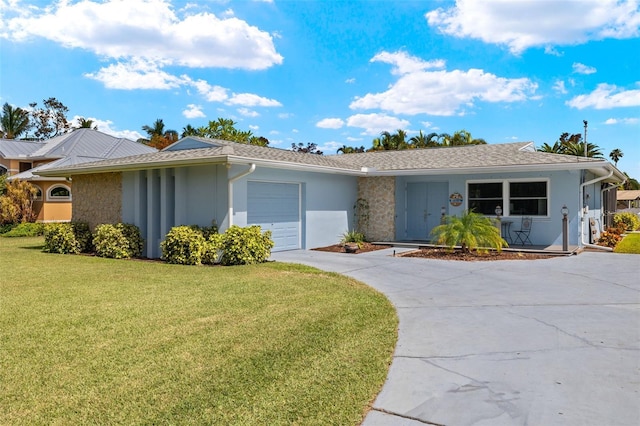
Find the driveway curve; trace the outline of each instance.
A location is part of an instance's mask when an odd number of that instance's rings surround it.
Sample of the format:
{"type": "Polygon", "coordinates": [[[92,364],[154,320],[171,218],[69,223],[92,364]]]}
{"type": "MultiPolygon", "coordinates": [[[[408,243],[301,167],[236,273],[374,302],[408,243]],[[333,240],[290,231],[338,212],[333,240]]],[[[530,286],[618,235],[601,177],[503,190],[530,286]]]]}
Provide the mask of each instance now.
{"type": "Polygon", "coordinates": [[[364,421],[363,426],[474,425],[640,425],[640,256],[588,251],[575,256],[535,260],[467,262],[395,257],[391,248],[383,251],[352,255],[300,250],[272,254],[272,260],[304,264],[350,276],[364,282],[385,294],[396,307],[399,318],[399,338],[387,380],[364,421]]]}

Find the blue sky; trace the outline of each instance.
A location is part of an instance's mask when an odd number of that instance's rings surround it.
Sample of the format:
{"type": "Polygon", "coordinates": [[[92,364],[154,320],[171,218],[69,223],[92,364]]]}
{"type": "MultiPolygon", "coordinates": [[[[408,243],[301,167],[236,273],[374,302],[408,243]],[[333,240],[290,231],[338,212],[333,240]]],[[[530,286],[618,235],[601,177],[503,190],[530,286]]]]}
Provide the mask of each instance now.
{"type": "Polygon", "coordinates": [[[198,127],[219,117],[235,119],[238,128],[269,138],[271,146],[289,148],[292,143],[315,142],[327,155],[344,145],[370,147],[372,139],[384,131],[452,133],[463,128],[491,143],[532,141],[538,146],[556,141],[562,132],[584,133],[583,119],[588,121],[588,141],[598,145],[606,157],[614,147],[624,151],[617,168],[640,180],[640,7],[637,0],[525,1],[279,1],[59,0],[0,0],[0,101],[20,107],[54,96],[69,107],[69,117],[93,118],[101,131],[134,139],[142,136],[141,127],[163,118],[166,127],[180,132],[188,124],[198,127]]]}

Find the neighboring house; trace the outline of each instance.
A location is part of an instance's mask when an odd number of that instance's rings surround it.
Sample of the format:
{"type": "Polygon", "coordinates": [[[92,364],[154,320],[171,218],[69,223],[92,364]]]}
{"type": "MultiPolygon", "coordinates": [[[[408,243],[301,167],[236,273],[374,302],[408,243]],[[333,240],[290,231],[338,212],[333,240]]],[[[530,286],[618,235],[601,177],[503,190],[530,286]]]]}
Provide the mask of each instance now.
{"type": "Polygon", "coordinates": [[[640,208],[640,190],[617,190],[617,210],[629,209],[636,208],[636,209],[640,208]]]}
{"type": "Polygon", "coordinates": [[[72,216],[72,200],[75,195],[72,189],[73,184],[71,178],[49,177],[40,176],[40,172],[56,167],[67,167],[83,163],[135,155],[157,152],[154,148],[126,139],[114,137],[96,130],[82,128],[42,142],[35,142],[7,139],[0,139],[0,174],[8,173],[10,181],[17,179],[31,182],[39,191],[34,201],[34,208],[38,215],[36,221],[43,222],[70,221],[72,216]]]}
{"type": "Polygon", "coordinates": [[[147,242],[146,255],[153,258],[160,256],[160,243],[171,227],[178,225],[208,225],[215,221],[222,231],[232,225],[257,224],[273,232],[274,250],[309,249],[337,243],[344,232],[355,228],[354,204],[362,206],[360,216],[369,218],[363,230],[371,241],[428,240],[431,229],[440,223],[442,214],[457,215],[470,208],[488,216],[495,216],[496,207],[501,205],[503,221],[511,221],[517,230],[523,217],[533,217],[530,239],[534,245],[560,245],[562,241],[562,206],[569,208],[569,245],[590,244],[593,226],[602,227],[602,212],[614,209],[607,205],[607,194],[624,180],[624,175],[606,160],[538,152],[532,143],[495,144],[323,156],[194,137],[187,137],[156,153],[86,164],[69,165],[43,172],[47,176],[63,176],[73,179],[75,191],[73,220],[89,222],[92,227],[100,223],[129,222],[139,226],[147,242]]]}

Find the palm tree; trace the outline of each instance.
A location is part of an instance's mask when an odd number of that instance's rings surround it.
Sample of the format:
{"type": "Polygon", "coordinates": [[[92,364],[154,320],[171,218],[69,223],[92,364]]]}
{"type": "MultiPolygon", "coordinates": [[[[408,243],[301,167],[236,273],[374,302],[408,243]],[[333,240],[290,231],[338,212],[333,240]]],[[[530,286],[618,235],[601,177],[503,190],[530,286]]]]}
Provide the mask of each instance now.
{"type": "MultiPolygon", "coordinates": [[[[584,142],[568,142],[564,144],[565,149],[563,153],[569,155],[580,156],[584,156],[584,150],[585,146],[584,142]]],[[[598,146],[591,143],[587,143],[587,157],[594,158],[604,158],[598,146]]]]}
{"type": "Polygon", "coordinates": [[[0,116],[1,136],[7,139],[14,139],[27,132],[31,126],[30,123],[28,111],[22,109],[18,107],[13,107],[7,103],[4,103],[2,110],[2,115],[0,116]]]}
{"type": "Polygon", "coordinates": [[[157,149],[162,149],[177,141],[179,138],[178,132],[174,130],[165,130],[165,126],[162,119],[157,119],[152,126],[144,125],[141,129],[147,133],[148,138],[141,138],[136,141],[153,147],[157,149]]]}
{"type": "Polygon", "coordinates": [[[417,148],[422,148],[433,147],[438,146],[438,142],[434,140],[439,135],[436,133],[430,133],[426,136],[420,129],[419,134],[409,139],[411,146],[417,148]]]}
{"type": "Polygon", "coordinates": [[[547,143],[545,143],[536,151],[543,152],[559,154],[563,154],[565,151],[565,145],[558,141],[556,141],[552,146],[547,143]]]}
{"type": "Polygon", "coordinates": [[[78,128],[89,128],[94,130],[98,130],[98,126],[94,125],[94,121],[90,119],[85,119],[84,117],[80,117],[77,119],[78,125],[77,129],[78,128]]]}
{"type": "Polygon", "coordinates": [[[468,252],[482,248],[494,248],[499,251],[504,247],[508,246],[507,242],[501,237],[499,227],[495,226],[491,219],[487,217],[472,211],[465,211],[461,217],[453,216],[449,216],[445,218],[445,223],[435,227],[431,232],[431,236],[435,239],[438,244],[443,244],[452,249],[456,246],[461,246],[462,252],[468,252]]]}
{"type": "Polygon", "coordinates": [[[365,152],[365,150],[364,146],[358,147],[354,147],[343,145],[343,146],[337,149],[337,153],[347,154],[356,153],[361,153],[365,152]]]}
{"type": "Polygon", "coordinates": [[[451,135],[450,135],[446,133],[442,133],[437,136],[438,142],[440,146],[449,146],[450,144],[451,139],[451,135]]]}
{"type": "Polygon", "coordinates": [[[623,153],[621,150],[616,148],[610,152],[609,156],[614,163],[614,166],[618,167],[617,166],[617,164],[620,158],[622,158],[624,154],[623,153]]]}

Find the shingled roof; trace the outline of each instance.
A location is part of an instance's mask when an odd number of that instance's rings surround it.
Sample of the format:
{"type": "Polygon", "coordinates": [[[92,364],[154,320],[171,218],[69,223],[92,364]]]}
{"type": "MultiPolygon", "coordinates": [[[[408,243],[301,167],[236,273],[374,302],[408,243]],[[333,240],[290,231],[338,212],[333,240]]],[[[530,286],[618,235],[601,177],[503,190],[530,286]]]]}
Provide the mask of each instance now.
{"type": "Polygon", "coordinates": [[[559,169],[600,169],[612,166],[606,160],[547,153],[536,151],[532,142],[418,149],[398,151],[382,151],[325,156],[290,151],[282,149],[235,143],[227,141],[187,137],[160,152],[57,168],[46,174],[57,173],[64,175],[183,166],[187,165],[221,163],[242,164],[255,163],[259,166],[309,170],[358,175],[387,175],[440,173],[444,171],[452,173],[464,173],[474,170],[480,171],[488,169],[496,170],[559,169]]]}

